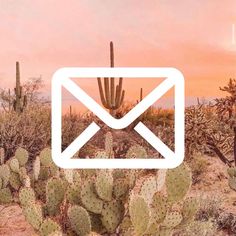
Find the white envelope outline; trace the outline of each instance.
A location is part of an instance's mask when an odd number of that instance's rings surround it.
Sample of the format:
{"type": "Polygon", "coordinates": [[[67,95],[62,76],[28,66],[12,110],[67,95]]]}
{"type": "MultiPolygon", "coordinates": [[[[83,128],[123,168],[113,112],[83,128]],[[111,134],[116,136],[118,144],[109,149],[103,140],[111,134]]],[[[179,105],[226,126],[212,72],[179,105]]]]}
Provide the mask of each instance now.
{"type": "Polygon", "coordinates": [[[62,168],[99,169],[110,168],[114,169],[118,168],[131,169],[156,169],[175,168],[183,162],[184,156],[184,109],[185,105],[184,92],[184,78],[181,72],[174,68],[166,68],[150,67],[144,68],[136,67],[138,68],[118,67],[114,68],[100,67],[76,67],[71,67],[58,69],[54,74],[52,80],[51,92],[52,118],[51,128],[52,132],[52,158],[56,165],[62,168]],[[100,127],[93,121],[63,152],[61,151],[62,123],[62,103],[62,86],[70,92],[76,98],[90,110],[107,125],[114,129],[122,129],[128,126],[154,103],[164,94],[174,86],[175,95],[174,99],[175,107],[175,129],[175,150],[173,151],[168,147],[152,132],[141,122],[136,125],[134,129],[162,155],[165,159],[142,159],[142,156],[138,159],[72,159],[73,155],[99,131],[100,127]],[[124,77],[125,79],[142,78],[164,78],[166,79],[162,82],[139,103],[123,117],[119,119],[113,117],[100,105],[75,83],[69,78],[95,78],[98,77],[124,77]]]}

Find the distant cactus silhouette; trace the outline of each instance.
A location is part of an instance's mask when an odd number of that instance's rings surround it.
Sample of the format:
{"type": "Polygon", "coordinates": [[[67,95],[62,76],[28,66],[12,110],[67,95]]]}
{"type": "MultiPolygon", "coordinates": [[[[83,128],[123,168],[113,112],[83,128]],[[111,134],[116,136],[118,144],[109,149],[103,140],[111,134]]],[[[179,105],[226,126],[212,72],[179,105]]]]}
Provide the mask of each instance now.
{"type": "MultiPolygon", "coordinates": [[[[101,101],[103,105],[106,109],[109,109],[111,115],[112,113],[113,117],[115,114],[114,112],[121,106],[124,100],[125,92],[126,91],[122,90],[123,78],[119,78],[119,84],[115,86],[115,78],[104,78],[104,90],[103,88],[101,80],[101,78],[97,78],[99,90],[101,101]]],[[[110,42],[110,66],[113,67],[114,67],[114,53],[113,42],[110,42]]]]}
{"type": "Polygon", "coordinates": [[[23,97],[23,90],[21,85],[20,84],[20,67],[19,62],[16,62],[16,87],[14,89],[15,94],[15,98],[13,104],[13,108],[15,112],[20,113],[26,108],[27,104],[27,97],[25,94],[23,97]]]}

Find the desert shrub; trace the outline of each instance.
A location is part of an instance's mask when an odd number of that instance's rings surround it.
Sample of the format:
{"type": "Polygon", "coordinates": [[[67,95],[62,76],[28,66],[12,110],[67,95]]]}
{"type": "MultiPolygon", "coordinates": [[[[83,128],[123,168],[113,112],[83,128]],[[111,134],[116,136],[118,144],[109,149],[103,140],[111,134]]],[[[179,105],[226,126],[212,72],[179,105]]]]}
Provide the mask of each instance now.
{"type": "Polygon", "coordinates": [[[223,236],[223,234],[221,234],[218,232],[217,231],[217,225],[213,222],[210,220],[206,221],[194,221],[189,224],[181,231],[176,233],[175,236],[200,236],[198,235],[205,236],[210,236],[221,235],[223,236]]]}
{"type": "MultiPolygon", "coordinates": [[[[156,126],[173,126],[174,122],[174,110],[172,109],[166,109],[160,108],[153,106],[152,106],[144,112],[139,118],[139,120],[149,122],[156,126]]],[[[123,117],[126,114],[136,105],[136,103],[128,102],[124,102],[119,109],[116,110],[116,117],[119,118],[123,117]]]]}
{"type": "Polygon", "coordinates": [[[63,149],[67,147],[71,142],[75,140],[80,133],[87,127],[85,123],[85,119],[79,114],[65,114],[62,119],[62,141],[63,149]]]}
{"type": "Polygon", "coordinates": [[[170,126],[172,127],[174,123],[174,111],[173,109],[169,109],[157,108],[152,106],[152,107],[145,112],[141,119],[144,121],[146,121],[150,122],[154,125],[158,126],[162,126],[167,127],[165,126],[170,126]]]}
{"type": "Polygon", "coordinates": [[[46,146],[50,144],[51,131],[50,114],[50,109],[47,105],[37,104],[32,106],[27,109],[20,115],[14,112],[0,112],[0,147],[3,147],[5,150],[6,159],[12,156],[17,148],[18,147],[22,147],[28,150],[30,154],[36,155],[46,146]]]}
{"type": "Polygon", "coordinates": [[[218,218],[217,221],[217,222],[219,229],[221,229],[226,230],[231,236],[231,234],[234,235],[236,234],[236,215],[232,213],[221,213],[218,218]]]}
{"type": "Polygon", "coordinates": [[[192,171],[192,176],[193,184],[195,184],[199,182],[202,176],[207,169],[208,164],[206,158],[204,158],[204,156],[198,153],[196,153],[189,162],[189,165],[192,171]]]}
{"type": "Polygon", "coordinates": [[[187,157],[192,157],[195,152],[199,152],[203,154],[217,155],[220,160],[226,164],[231,166],[230,156],[232,156],[233,150],[234,134],[232,130],[230,125],[220,120],[216,113],[215,109],[206,105],[199,105],[186,108],[185,121],[185,133],[186,153],[187,157]]]}
{"type": "Polygon", "coordinates": [[[200,204],[198,212],[197,211],[196,219],[202,221],[206,221],[210,219],[216,219],[219,215],[221,207],[221,201],[222,201],[219,197],[215,196],[210,196],[212,197],[207,196],[205,197],[200,198],[200,204]]]}

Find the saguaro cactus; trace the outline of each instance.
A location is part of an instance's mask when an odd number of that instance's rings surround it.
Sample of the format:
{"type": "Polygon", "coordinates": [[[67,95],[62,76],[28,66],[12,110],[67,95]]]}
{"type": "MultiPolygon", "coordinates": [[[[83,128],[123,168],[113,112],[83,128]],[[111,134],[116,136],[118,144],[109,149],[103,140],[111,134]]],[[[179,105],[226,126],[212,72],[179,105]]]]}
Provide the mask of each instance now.
{"type": "Polygon", "coordinates": [[[20,67],[19,62],[16,62],[16,86],[14,90],[15,94],[15,98],[13,104],[13,108],[15,112],[19,113],[23,112],[23,111],[27,104],[27,96],[25,95],[23,96],[22,86],[20,84],[20,67]]]}
{"type": "MultiPolygon", "coordinates": [[[[119,84],[115,86],[115,78],[104,78],[104,91],[102,85],[101,78],[97,78],[99,90],[101,101],[103,105],[106,109],[109,109],[110,114],[114,115],[115,110],[117,110],[122,104],[124,99],[125,93],[125,92],[126,91],[122,90],[123,78],[119,78],[119,84]]],[[[114,53],[113,42],[110,42],[110,66],[113,67],[114,67],[114,53]]]]}

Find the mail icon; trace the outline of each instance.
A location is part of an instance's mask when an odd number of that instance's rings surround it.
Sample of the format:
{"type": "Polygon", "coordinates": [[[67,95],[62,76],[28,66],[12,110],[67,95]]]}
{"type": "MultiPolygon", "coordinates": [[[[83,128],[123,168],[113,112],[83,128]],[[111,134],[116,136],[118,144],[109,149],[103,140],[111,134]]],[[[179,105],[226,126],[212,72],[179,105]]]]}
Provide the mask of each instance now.
{"type": "Polygon", "coordinates": [[[181,164],[184,158],[184,93],[184,78],[181,72],[174,68],[119,68],[121,67],[111,68],[102,67],[96,68],[61,68],[54,73],[52,80],[51,102],[52,106],[52,157],[56,165],[62,168],[99,169],[109,168],[116,169],[114,168],[135,169],[174,168],[181,164]],[[142,159],[142,157],[135,159],[80,159],[72,158],[77,151],[84,145],[99,131],[100,127],[93,121],[63,152],[61,151],[62,142],[61,138],[62,136],[62,86],[98,117],[102,121],[108,126],[113,129],[122,129],[127,127],[133,122],[162,96],[169,90],[174,87],[175,121],[174,132],[175,130],[175,150],[173,151],[165,144],[148,128],[140,121],[133,129],[155,148],[164,158],[160,159],[142,159]],[[117,119],[112,116],[70,78],[95,78],[98,77],[124,77],[125,79],[152,78],[166,78],[139,103],[122,118],[117,119]]]}

